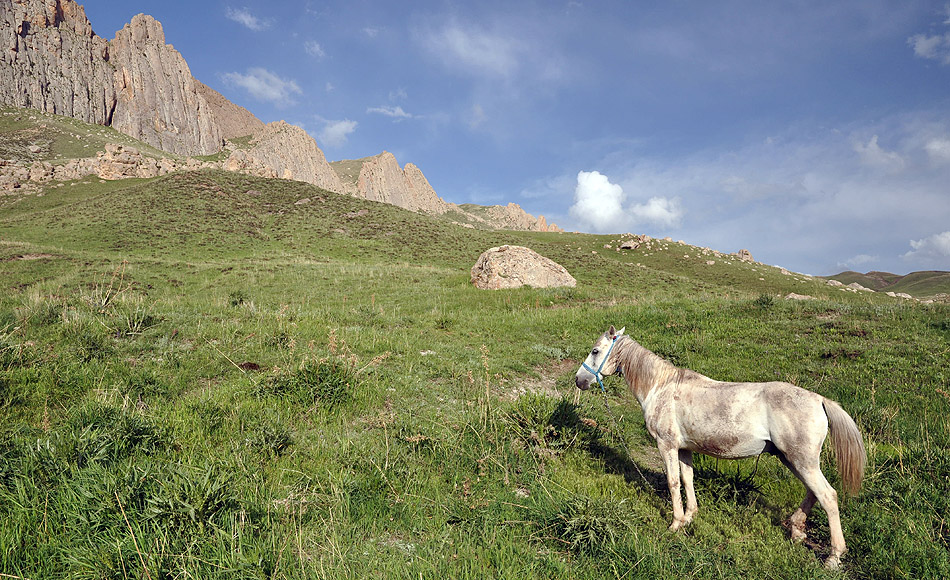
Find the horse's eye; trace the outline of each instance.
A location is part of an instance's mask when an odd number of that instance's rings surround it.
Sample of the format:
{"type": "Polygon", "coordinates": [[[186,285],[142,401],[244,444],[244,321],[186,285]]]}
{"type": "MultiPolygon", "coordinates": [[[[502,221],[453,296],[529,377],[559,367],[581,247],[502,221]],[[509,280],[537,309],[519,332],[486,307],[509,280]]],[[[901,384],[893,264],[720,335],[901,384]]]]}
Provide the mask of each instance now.
{"type": "Polygon", "coordinates": [[[595,356],[599,354],[599,349],[596,348],[592,350],[591,354],[595,356]]]}

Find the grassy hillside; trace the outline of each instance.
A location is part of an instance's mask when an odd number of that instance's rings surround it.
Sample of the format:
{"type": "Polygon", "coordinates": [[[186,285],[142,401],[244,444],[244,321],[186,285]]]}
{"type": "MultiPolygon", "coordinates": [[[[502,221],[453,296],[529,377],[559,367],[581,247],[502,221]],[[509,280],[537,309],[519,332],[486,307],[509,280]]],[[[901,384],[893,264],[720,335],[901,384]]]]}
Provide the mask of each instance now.
{"type": "MultiPolygon", "coordinates": [[[[47,188],[42,196],[0,196],[0,573],[19,578],[434,578],[668,577],[715,578],[942,578],[950,576],[948,375],[950,308],[944,305],[906,305],[882,295],[844,292],[813,279],[667,242],[622,252],[612,236],[470,230],[390,206],[332,194],[301,183],[213,172],[104,183],[91,179],[47,188]],[[842,499],[842,522],[850,550],[840,574],[820,568],[828,547],[827,523],[819,507],[810,521],[810,544],[791,545],[780,522],[802,501],[802,486],[773,457],[732,462],[696,460],[700,515],[684,533],[668,534],[670,506],[660,462],[635,400],[624,395],[620,379],[609,380],[609,412],[599,392],[575,393],[572,377],[595,337],[614,322],[646,346],[682,366],[725,380],[788,380],[842,402],[864,432],[870,462],[862,495],[842,499]],[[469,269],[483,250],[504,243],[525,245],[561,263],[579,280],[574,289],[478,291],[469,284],[469,269]],[[797,301],[781,298],[792,292],[816,299],[797,301]]],[[[823,461],[825,473],[837,482],[830,453],[823,461]]]]}
{"type": "Polygon", "coordinates": [[[97,153],[105,150],[106,143],[114,143],[137,148],[144,155],[155,157],[174,157],[108,127],[93,125],[72,118],[49,114],[29,109],[0,107],[0,159],[19,161],[48,161],[55,164],[64,162],[70,159],[95,157],[97,153]]]}
{"type": "Polygon", "coordinates": [[[918,298],[928,298],[943,294],[950,294],[950,272],[942,271],[926,271],[914,272],[907,275],[899,275],[882,272],[871,272],[864,274],[851,271],[847,271],[826,278],[836,280],[846,285],[856,282],[867,288],[880,292],[886,292],[905,293],[918,298]]]}

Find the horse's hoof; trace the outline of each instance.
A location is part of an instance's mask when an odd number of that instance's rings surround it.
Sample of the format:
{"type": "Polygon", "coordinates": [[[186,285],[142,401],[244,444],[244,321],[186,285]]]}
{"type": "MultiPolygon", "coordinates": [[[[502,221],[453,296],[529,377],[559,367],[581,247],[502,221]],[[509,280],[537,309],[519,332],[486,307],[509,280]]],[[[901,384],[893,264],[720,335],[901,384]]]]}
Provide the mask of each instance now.
{"type": "Polygon", "coordinates": [[[840,565],[840,556],[832,554],[826,559],[824,567],[829,570],[837,570],[840,565]]]}
{"type": "Polygon", "coordinates": [[[792,542],[797,543],[801,543],[808,537],[804,530],[793,526],[790,529],[790,538],[792,542]]]}

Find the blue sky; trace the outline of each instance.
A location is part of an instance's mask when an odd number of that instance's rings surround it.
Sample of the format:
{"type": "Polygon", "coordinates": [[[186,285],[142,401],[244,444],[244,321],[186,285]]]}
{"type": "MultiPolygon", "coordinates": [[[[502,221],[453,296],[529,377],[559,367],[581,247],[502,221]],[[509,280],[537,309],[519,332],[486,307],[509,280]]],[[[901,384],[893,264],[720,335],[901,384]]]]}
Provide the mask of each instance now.
{"type": "Polygon", "coordinates": [[[943,1],[658,2],[624,1],[420,1],[89,0],[83,5],[96,33],[108,39],[137,13],[149,13],[163,23],[167,41],[182,53],[196,77],[267,122],[283,119],[307,129],[331,160],[361,158],[387,150],[420,167],[441,197],[455,203],[503,204],[512,202],[569,230],[602,233],[646,233],[732,253],[746,247],[760,261],[819,276],[840,271],[950,269],[950,3],[943,1]]]}

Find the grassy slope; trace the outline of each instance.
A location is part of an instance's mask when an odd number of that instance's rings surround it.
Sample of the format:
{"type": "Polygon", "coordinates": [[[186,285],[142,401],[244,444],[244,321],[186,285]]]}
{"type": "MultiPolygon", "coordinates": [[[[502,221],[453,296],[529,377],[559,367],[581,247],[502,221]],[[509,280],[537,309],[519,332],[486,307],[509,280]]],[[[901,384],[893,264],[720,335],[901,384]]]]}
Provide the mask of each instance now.
{"type": "MultiPolygon", "coordinates": [[[[673,243],[619,253],[611,236],[472,231],[389,206],[328,193],[300,183],[203,171],[144,181],[83,182],[48,188],[44,196],[0,198],[0,269],[0,572],[29,578],[196,576],[303,578],[322,577],[660,577],[827,577],[818,560],[829,543],[820,508],[811,521],[815,546],[790,545],[779,523],[801,500],[801,486],[772,458],[734,462],[696,461],[701,512],[686,534],[666,534],[669,505],[658,463],[635,402],[622,396],[620,381],[610,381],[611,416],[595,392],[576,399],[570,379],[596,334],[611,323],[623,324],[640,342],[678,364],[727,380],[790,380],[842,402],[865,432],[871,462],[863,495],[843,502],[843,520],[850,549],[845,574],[857,577],[946,577],[950,572],[947,489],[949,485],[946,354],[950,340],[946,306],[904,306],[882,296],[848,293],[767,267],[697,254],[697,249],[673,243]],[[503,243],[525,244],[565,265],[580,282],[575,289],[482,292],[470,287],[468,269],[482,250],[503,243]],[[787,292],[816,296],[816,301],[782,301],[787,292]]],[[[835,480],[830,456],[825,471],[835,480]]]]}
{"type": "Polygon", "coordinates": [[[155,157],[175,157],[107,127],[93,125],[71,118],[39,112],[35,110],[15,108],[0,108],[0,158],[18,161],[48,161],[54,163],[62,163],[70,159],[93,157],[99,152],[104,151],[106,143],[114,143],[136,148],[144,155],[155,157]],[[40,149],[34,153],[30,151],[30,145],[40,149]]]}
{"type": "Polygon", "coordinates": [[[846,271],[826,278],[836,280],[846,285],[856,282],[867,288],[881,292],[891,292],[906,293],[919,298],[933,297],[939,294],[950,294],[950,272],[942,271],[926,271],[914,272],[904,276],[881,272],[871,272],[864,274],[852,271],[846,271]]]}

